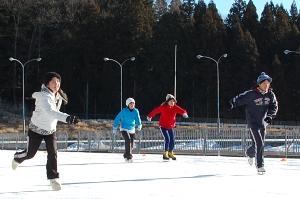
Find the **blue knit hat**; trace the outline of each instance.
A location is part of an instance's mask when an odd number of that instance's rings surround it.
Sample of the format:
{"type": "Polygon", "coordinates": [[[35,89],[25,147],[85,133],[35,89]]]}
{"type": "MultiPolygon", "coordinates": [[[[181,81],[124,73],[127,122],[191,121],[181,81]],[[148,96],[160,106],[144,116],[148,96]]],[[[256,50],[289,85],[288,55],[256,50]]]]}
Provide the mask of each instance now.
{"type": "Polygon", "coordinates": [[[263,72],[258,76],[257,80],[257,84],[259,84],[264,81],[267,80],[271,83],[272,82],[272,78],[269,76],[264,72],[263,72]]]}

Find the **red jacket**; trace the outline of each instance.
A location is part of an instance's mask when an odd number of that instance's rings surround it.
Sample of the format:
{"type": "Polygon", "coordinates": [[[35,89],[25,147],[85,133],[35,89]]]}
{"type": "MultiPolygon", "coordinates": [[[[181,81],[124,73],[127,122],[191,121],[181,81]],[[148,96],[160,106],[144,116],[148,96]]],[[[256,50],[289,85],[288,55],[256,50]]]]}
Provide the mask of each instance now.
{"type": "Polygon", "coordinates": [[[153,109],[148,115],[148,117],[152,118],[156,116],[158,114],[160,114],[159,125],[164,128],[173,128],[175,127],[176,119],[176,115],[179,114],[183,115],[185,112],[187,115],[187,111],[175,104],[174,106],[170,106],[166,104],[153,109]]]}

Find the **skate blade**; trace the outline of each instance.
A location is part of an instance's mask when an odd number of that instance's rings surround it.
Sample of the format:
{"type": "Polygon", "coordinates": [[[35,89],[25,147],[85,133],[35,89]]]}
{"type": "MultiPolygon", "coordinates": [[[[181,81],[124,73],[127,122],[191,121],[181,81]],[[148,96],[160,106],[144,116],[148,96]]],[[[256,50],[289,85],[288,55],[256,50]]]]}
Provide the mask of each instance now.
{"type": "Polygon", "coordinates": [[[258,175],[264,175],[266,173],[264,172],[258,172],[258,175]]]}

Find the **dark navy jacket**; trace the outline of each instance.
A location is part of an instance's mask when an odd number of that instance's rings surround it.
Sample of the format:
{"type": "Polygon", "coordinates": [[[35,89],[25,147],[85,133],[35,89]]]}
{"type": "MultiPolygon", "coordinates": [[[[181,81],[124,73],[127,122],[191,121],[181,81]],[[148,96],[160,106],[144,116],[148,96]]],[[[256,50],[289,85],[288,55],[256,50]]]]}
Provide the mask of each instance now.
{"type": "Polygon", "coordinates": [[[278,110],[278,103],[275,95],[272,90],[270,90],[266,93],[262,93],[257,89],[253,89],[240,94],[232,99],[231,102],[233,104],[233,108],[240,106],[245,106],[246,116],[247,121],[249,129],[250,128],[265,128],[267,124],[264,120],[267,117],[265,116],[269,116],[273,119],[276,115],[278,110]]]}

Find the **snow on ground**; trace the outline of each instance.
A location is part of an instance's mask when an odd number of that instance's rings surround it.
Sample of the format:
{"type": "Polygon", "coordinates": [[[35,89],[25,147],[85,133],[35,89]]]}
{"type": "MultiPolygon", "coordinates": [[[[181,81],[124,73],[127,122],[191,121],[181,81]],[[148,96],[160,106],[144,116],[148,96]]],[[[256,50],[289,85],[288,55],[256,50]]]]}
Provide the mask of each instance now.
{"type": "Polygon", "coordinates": [[[178,155],[178,161],[163,162],[161,154],[134,154],[134,163],[125,163],[121,154],[107,153],[59,152],[58,156],[59,160],[58,168],[60,173],[60,181],[62,184],[62,191],[52,191],[46,178],[46,172],[45,168],[46,158],[46,152],[40,150],[33,159],[25,161],[16,171],[11,170],[11,160],[15,151],[0,150],[0,198],[11,199],[39,199],[43,198],[52,199],[109,199],[128,198],[132,199],[165,198],[179,199],[196,198],[231,198],[242,199],[262,198],[266,199],[299,198],[298,181],[300,177],[300,159],[289,159],[283,162],[281,159],[265,158],[265,167],[268,172],[264,175],[257,175],[255,167],[250,167],[247,162],[246,158],[239,157],[195,156],[178,155]]]}

